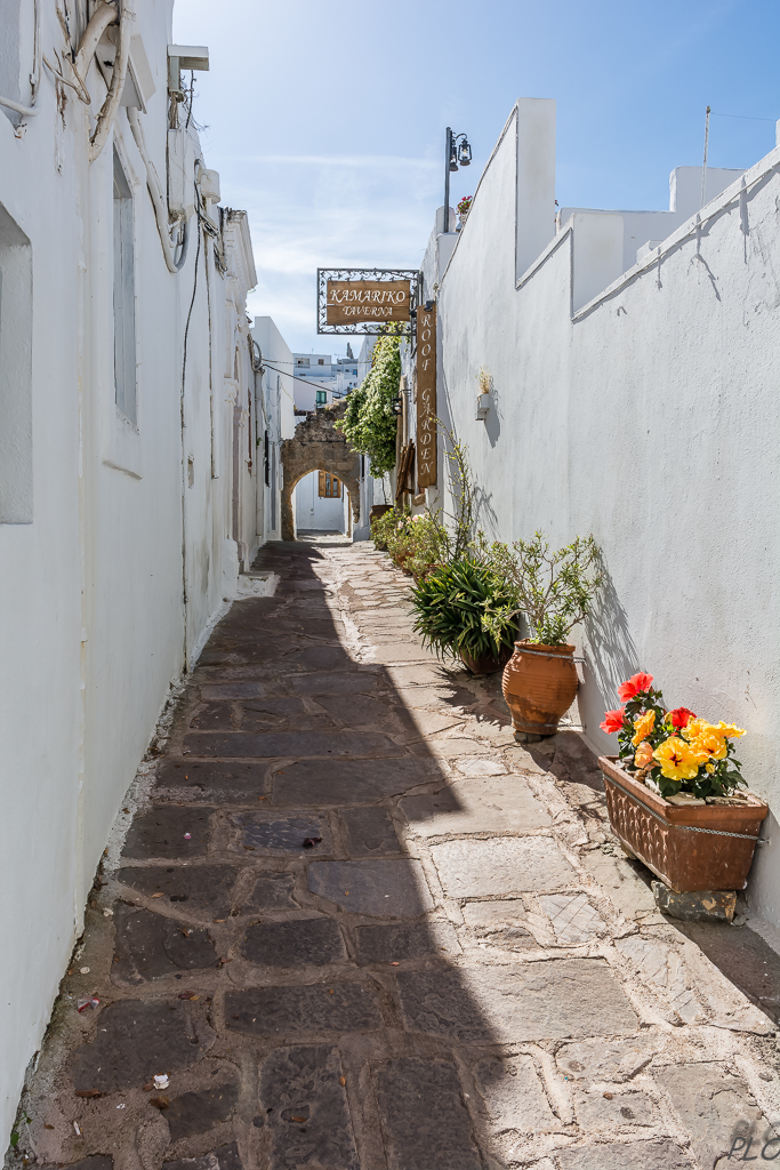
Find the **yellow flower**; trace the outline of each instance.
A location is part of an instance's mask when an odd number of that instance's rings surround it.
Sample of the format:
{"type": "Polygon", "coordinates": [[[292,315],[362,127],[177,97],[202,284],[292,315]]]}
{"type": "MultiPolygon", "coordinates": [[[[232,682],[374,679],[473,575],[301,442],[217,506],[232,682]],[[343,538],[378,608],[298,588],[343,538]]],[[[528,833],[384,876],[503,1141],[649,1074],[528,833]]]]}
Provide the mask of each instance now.
{"type": "Polygon", "coordinates": [[[634,766],[640,770],[646,768],[652,764],[653,758],[653,747],[646,741],[639,744],[634,757],[634,766]]]}
{"type": "Polygon", "coordinates": [[[679,780],[693,779],[698,773],[701,761],[697,759],[689,744],[677,736],[671,736],[660,745],[653,753],[654,758],[660,766],[662,775],[668,779],[679,780]]]}
{"type": "Polygon", "coordinates": [[[737,738],[745,735],[745,730],[734,725],[721,722],[716,725],[710,725],[710,732],[724,738],[737,738]]]}
{"type": "Polygon", "coordinates": [[[712,763],[707,763],[705,766],[705,770],[710,774],[714,773],[715,769],[715,765],[712,763]]]}
{"type": "Polygon", "coordinates": [[[703,763],[709,760],[720,760],[725,758],[727,754],[727,745],[725,739],[716,734],[713,728],[708,727],[706,731],[698,735],[690,741],[690,751],[703,763]]]}
{"type": "Polygon", "coordinates": [[[711,725],[705,720],[701,718],[693,718],[688,723],[681,733],[686,740],[691,741],[710,729],[711,725]]]}
{"type": "Polygon", "coordinates": [[[722,722],[714,725],[701,718],[696,718],[689,721],[683,732],[684,737],[691,742],[703,736],[714,735],[723,739],[728,738],[736,738],[744,735],[745,731],[735,725],[722,722]]]}
{"type": "Polygon", "coordinates": [[[635,732],[631,742],[636,746],[646,739],[653,730],[655,722],[655,712],[651,710],[645,712],[634,721],[634,725],[635,732]]]}

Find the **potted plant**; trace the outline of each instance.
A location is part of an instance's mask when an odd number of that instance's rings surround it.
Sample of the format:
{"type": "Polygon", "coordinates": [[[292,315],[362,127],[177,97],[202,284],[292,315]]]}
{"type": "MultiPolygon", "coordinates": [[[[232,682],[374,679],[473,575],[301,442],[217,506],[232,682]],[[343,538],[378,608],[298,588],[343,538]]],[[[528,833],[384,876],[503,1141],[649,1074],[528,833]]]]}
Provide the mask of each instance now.
{"type": "Polygon", "coordinates": [[[768,814],[768,806],[752,793],[738,791],[744,783],[733,742],[745,733],[733,724],[708,722],[684,706],[668,710],[661,691],[653,688],[653,676],[640,671],[617,689],[624,706],[606,713],[601,729],[618,735],[618,757],[600,757],[611,825],[628,855],[638,858],[674,891],[739,890],[745,887],[762,821],[768,814]]]}
{"type": "Polygon", "coordinates": [[[462,198],[457,205],[457,211],[459,216],[461,227],[465,224],[472,205],[473,196],[469,195],[462,198]]]}
{"type": "Polygon", "coordinates": [[[494,556],[518,598],[518,609],[523,612],[531,628],[532,637],[516,642],[514,652],[504,669],[502,691],[511,714],[516,737],[543,737],[555,734],[560,718],[572,703],[578,687],[578,677],[573,657],[575,647],[566,640],[572,628],[585,617],[601,579],[596,568],[598,548],[592,537],[578,537],[569,545],[552,552],[542,532],[537,530],[532,539],[515,541],[511,547],[495,546],[494,556]]]}
{"type": "Polygon", "coordinates": [[[516,634],[516,598],[512,586],[497,573],[492,565],[475,556],[466,556],[435,570],[416,584],[412,596],[416,617],[414,628],[421,636],[423,642],[441,656],[458,657],[473,674],[489,673],[500,668],[510,656],[516,634]]]}
{"type": "Polygon", "coordinates": [[[488,415],[492,402],[491,394],[493,386],[493,378],[484,368],[480,368],[478,381],[479,385],[479,392],[477,396],[475,417],[477,421],[484,420],[488,415]]]}

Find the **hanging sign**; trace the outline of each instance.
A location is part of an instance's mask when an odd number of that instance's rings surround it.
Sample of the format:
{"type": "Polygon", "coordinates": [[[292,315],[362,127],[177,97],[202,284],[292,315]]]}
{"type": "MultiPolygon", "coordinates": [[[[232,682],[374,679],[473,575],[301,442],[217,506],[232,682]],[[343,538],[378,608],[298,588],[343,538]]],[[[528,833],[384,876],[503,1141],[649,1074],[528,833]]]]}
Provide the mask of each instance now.
{"type": "Polygon", "coordinates": [[[437,413],[436,390],[436,311],[435,304],[429,309],[419,308],[417,314],[417,472],[418,492],[437,484],[437,430],[436,423],[437,413]]]}
{"type": "Polygon", "coordinates": [[[389,269],[318,269],[317,328],[319,333],[380,334],[388,323],[410,323],[415,305],[419,273],[411,270],[389,269]]]}
{"type": "Polygon", "coordinates": [[[331,280],[327,282],[326,323],[332,325],[366,322],[402,322],[410,320],[411,290],[409,281],[339,281],[331,280]]]}

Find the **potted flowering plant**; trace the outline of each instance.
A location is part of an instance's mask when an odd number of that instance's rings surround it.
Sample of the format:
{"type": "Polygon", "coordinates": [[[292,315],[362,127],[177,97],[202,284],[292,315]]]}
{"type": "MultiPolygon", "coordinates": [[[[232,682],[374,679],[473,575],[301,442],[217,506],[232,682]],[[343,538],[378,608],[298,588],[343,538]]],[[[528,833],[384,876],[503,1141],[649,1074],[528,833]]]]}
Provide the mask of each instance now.
{"type": "Polygon", "coordinates": [[[738,791],[745,784],[733,742],[746,733],[732,723],[710,723],[686,707],[668,709],[661,691],[653,687],[653,676],[639,671],[617,689],[624,706],[606,713],[601,729],[618,735],[618,757],[601,757],[610,823],[628,855],[638,858],[670,887],[679,892],[702,890],[732,890],[745,888],[761,824],[769,810],[754,794],[738,791]]]}
{"type": "Polygon", "coordinates": [[[511,547],[495,543],[490,551],[497,570],[513,588],[517,598],[517,611],[525,614],[532,636],[515,642],[515,651],[504,669],[502,691],[511,715],[516,739],[541,738],[556,734],[560,719],[572,704],[578,688],[578,677],[574,658],[575,646],[567,640],[572,630],[587,614],[601,582],[598,547],[592,536],[578,537],[568,546],[553,551],[543,533],[538,529],[531,540],[516,540],[511,547]]]}
{"type": "Polygon", "coordinates": [[[469,195],[462,198],[457,205],[457,210],[460,220],[462,226],[465,223],[472,205],[473,196],[469,195]]]}

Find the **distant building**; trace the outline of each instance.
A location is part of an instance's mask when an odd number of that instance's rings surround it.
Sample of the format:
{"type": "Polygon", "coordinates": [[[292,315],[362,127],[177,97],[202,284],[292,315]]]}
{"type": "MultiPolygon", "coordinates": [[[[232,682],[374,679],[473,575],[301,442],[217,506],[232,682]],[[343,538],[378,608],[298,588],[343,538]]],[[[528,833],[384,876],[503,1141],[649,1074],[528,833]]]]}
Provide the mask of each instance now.
{"type": "Polygon", "coordinates": [[[295,381],[295,404],[298,411],[311,410],[328,404],[343,397],[358,384],[358,362],[353,356],[351,346],[347,345],[347,356],[334,358],[331,354],[315,353],[297,353],[293,354],[295,381]],[[306,382],[311,383],[311,390],[306,386],[306,382]]]}

